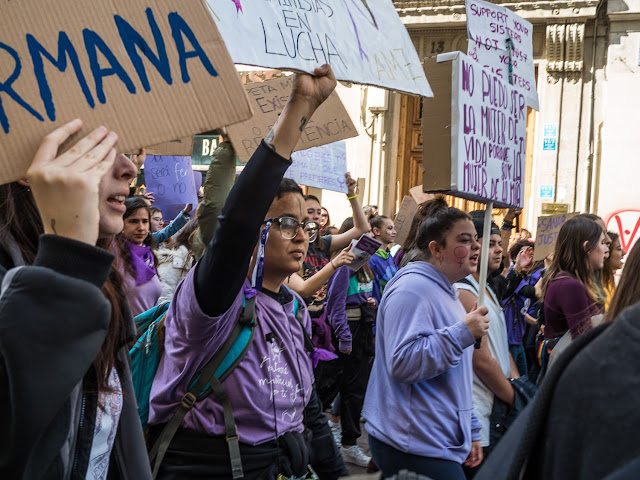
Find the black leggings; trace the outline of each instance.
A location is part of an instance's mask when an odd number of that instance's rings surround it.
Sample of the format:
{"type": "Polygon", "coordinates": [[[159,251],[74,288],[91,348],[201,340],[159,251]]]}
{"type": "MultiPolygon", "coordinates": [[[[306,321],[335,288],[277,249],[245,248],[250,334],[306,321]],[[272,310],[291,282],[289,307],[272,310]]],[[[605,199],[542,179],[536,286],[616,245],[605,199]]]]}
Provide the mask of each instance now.
{"type": "Polygon", "coordinates": [[[384,477],[389,477],[405,469],[418,474],[427,476],[435,480],[466,480],[461,465],[454,461],[420,456],[403,452],[369,435],[369,444],[373,459],[383,473],[384,477]]]}

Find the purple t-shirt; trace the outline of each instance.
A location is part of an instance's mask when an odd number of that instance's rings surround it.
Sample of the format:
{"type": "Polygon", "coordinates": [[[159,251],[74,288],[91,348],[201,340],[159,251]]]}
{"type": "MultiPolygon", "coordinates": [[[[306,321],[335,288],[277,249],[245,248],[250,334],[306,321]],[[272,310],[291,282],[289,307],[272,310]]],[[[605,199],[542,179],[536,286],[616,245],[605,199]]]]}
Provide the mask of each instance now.
{"type": "Polygon", "coordinates": [[[158,275],[154,275],[150,280],[140,285],[136,285],[136,279],[125,272],[123,276],[124,288],[127,299],[134,317],[157,305],[160,296],[162,292],[162,285],[159,279],[158,275]]]}
{"type": "MultiPolygon", "coordinates": [[[[302,326],[293,313],[294,299],[283,305],[265,293],[258,292],[256,304],[257,323],[252,344],[246,356],[223,383],[232,404],[240,442],[256,445],[273,440],[289,431],[303,432],[303,411],[309,400],[314,379],[311,360],[305,349],[302,326]]],[[[165,348],[151,391],[149,423],[153,425],[169,421],[195,373],[207,363],[228,337],[241,311],[244,296],[241,290],[230,308],[221,316],[209,317],[201,311],[194,293],[194,268],[177,289],[165,322],[166,333],[165,348]]],[[[213,393],[193,407],[183,420],[183,426],[210,435],[224,435],[223,409],[213,393]]],[[[298,307],[304,311],[304,327],[310,333],[310,318],[301,298],[298,296],[298,307]]]]}

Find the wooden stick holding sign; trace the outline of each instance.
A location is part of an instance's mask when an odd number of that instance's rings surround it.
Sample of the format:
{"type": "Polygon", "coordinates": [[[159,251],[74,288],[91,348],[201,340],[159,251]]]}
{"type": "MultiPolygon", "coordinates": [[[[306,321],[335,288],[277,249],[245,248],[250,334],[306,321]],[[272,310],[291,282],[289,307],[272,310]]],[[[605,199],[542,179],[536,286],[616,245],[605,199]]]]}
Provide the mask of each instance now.
{"type": "Polygon", "coordinates": [[[478,305],[479,306],[485,305],[486,290],[488,275],[489,249],[490,243],[489,237],[490,237],[492,217],[493,202],[488,202],[486,206],[483,230],[484,233],[480,256],[479,286],[478,305]]]}

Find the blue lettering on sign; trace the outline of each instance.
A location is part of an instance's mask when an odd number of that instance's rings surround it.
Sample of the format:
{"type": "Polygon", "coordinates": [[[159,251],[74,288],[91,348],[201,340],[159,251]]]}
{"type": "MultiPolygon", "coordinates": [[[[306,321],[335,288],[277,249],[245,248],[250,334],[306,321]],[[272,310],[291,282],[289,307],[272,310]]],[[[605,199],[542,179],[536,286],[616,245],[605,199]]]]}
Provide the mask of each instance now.
{"type": "MultiPolygon", "coordinates": [[[[28,104],[15,92],[11,86],[19,77],[22,67],[19,55],[16,50],[5,44],[0,41],[0,49],[4,50],[12,56],[15,66],[14,70],[8,78],[0,83],[0,94],[5,92],[12,99],[26,110],[33,116],[40,121],[44,121],[44,118],[32,107],[28,104]]],[[[9,122],[2,103],[2,96],[0,95],[0,124],[5,132],[8,133],[10,128],[9,122]]]]}
{"type": "MultiPolygon", "coordinates": [[[[47,117],[52,121],[56,121],[56,106],[45,70],[44,58],[60,72],[66,72],[70,63],[87,104],[95,109],[95,100],[79,61],[78,53],[66,32],[60,31],[58,36],[57,57],[46,49],[33,34],[26,34],[26,42],[33,65],[33,71],[37,81],[40,95],[47,117]]],[[[151,87],[141,54],[153,65],[167,84],[172,85],[173,79],[164,39],[150,7],[145,10],[157,52],[152,51],[151,47],[138,31],[119,15],[114,15],[114,19],[120,38],[144,91],[149,92],[151,87]]],[[[95,96],[100,103],[105,104],[104,78],[113,76],[120,80],[131,94],[136,94],[136,86],[121,62],[99,34],[91,29],[86,28],[82,31],[84,44],[95,86],[95,96]]],[[[179,67],[183,83],[190,83],[190,77],[187,67],[187,59],[198,58],[210,76],[218,77],[218,74],[194,33],[185,20],[176,12],[170,12],[168,16],[171,33],[179,58],[179,67]],[[185,49],[185,39],[191,46],[190,50],[185,49]]],[[[0,79],[0,125],[5,134],[10,132],[10,123],[3,104],[3,94],[19,105],[37,120],[44,122],[45,118],[31,105],[26,102],[14,89],[13,85],[22,74],[22,63],[19,52],[11,46],[0,42],[0,59],[4,51],[13,59],[14,69],[6,79],[0,79]]],[[[3,57],[2,62],[7,63],[3,57]]]]}
{"type": "Polygon", "coordinates": [[[172,79],[169,62],[164,41],[158,26],[153,15],[151,8],[147,8],[146,13],[156,45],[158,53],[157,57],[153,54],[148,44],[144,39],[128,22],[118,15],[114,16],[115,22],[118,28],[119,33],[131,61],[137,72],[144,90],[149,92],[151,88],[148,79],[144,65],[138,53],[138,48],[156,68],[168,85],[172,85],[172,79]]]}
{"type": "Polygon", "coordinates": [[[94,100],[83,73],[79,62],[77,53],[68,36],[65,32],[60,32],[58,39],[58,57],[57,59],[41,45],[33,35],[27,34],[26,39],[33,65],[34,74],[37,79],[41,98],[44,104],[47,115],[51,121],[55,121],[56,117],[52,94],[48,84],[44,70],[43,56],[53,64],[58,70],[62,72],[66,71],[68,57],[72,65],[87,103],[93,108],[95,104],[94,100]]]}
{"type": "Polygon", "coordinates": [[[171,12],[168,17],[171,26],[173,38],[179,53],[180,68],[183,82],[187,84],[190,80],[186,64],[187,58],[199,57],[204,67],[210,75],[216,77],[218,74],[202,49],[197,39],[190,28],[182,18],[175,12],[171,12]],[[183,39],[183,33],[195,49],[189,52],[186,51],[183,39]]]}
{"type": "Polygon", "coordinates": [[[97,97],[102,104],[106,103],[106,99],[103,86],[103,77],[117,75],[127,88],[130,94],[136,94],[135,86],[126,72],[111,50],[97,33],[89,29],[84,29],[83,33],[85,44],[89,57],[90,65],[94,78],[97,97]],[[98,59],[97,52],[98,48],[111,66],[111,68],[102,68],[98,59]]]}

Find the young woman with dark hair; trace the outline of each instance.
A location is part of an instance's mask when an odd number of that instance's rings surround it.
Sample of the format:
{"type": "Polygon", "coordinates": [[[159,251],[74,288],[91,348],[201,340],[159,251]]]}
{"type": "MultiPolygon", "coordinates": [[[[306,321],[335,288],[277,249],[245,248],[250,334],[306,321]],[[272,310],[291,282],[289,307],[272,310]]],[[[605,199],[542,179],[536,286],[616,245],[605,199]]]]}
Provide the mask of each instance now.
{"type": "Polygon", "coordinates": [[[477,270],[480,245],[477,241],[474,225],[467,214],[455,208],[450,208],[442,198],[429,201],[425,209],[426,217],[419,229],[417,243],[421,256],[400,270],[386,287],[385,294],[378,308],[376,332],[376,354],[365,400],[364,413],[373,459],[386,477],[405,469],[439,480],[461,480],[465,478],[461,464],[476,467],[482,460],[482,449],[480,445],[480,426],[473,413],[472,386],[472,347],[477,339],[485,335],[489,326],[488,309],[483,306],[467,313],[458,299],[458,289],[452,284],[477,270]]]}
{"type": "Polygon", "coordinates": [[[542,281],[542,289],[545,326],[544,335],[545,339],[553,339],[561,337],[569,330],[573,339],[593,327],[592,317],[603,313],[604,304],[600,304],[601,297],[592,272],[603,269],[604,260],[609,251],[605,242],[605,235],[600,225],[585,217],[577,216],[564,223],[559,232],[551,266],[542,281]]]}
{"type": "Polygon", "coordinates": [[[602,279],[606,294],[605,311],[608,311],[616,288],[615,279],[615,273],[624,267],[623,261],[625,254],[620,241],[619,235],[613,232],[607,232],[611,240],[609,255],[605,259],[604,266],[602,272],[602,279]]]}
{"type": "Polygon", "coordinates": [[[134,316],[144,312],[156,305],[162,292],[162,286],[157,274],[157,261],[153,251],[155,244],[150,231],[150,222],[151,214],[150,209],[144,201],[136,196],[125,200],[126,211],[123,216],[124,228],[122,232],[115,237],[114,250],[116,254],[116,265],[123,277],[124,287],[129,305],[134,316]]]}
{"type": "Polygon", "coordinates": [[[391,280],[398,270],[396,263],[389,250],[388,246],[394,241],[396,234],[393,221],[387,217],[379,215],[370,219],[372,237],[383,243],[370,260],[369,264],[374,276],[373,280],[374,284],[373,297],[378,304],[381,299],[386,285],[391,280]]]}
{"type": "Polygon", "coordinates": [[[316,69],[316,77],[300,73],[294,76],[292,92],[276,124],[255,152],[232,188],[222,210],[214,236],[205,254],[178,287],[165,320],[165,349],[151,391],[149,423],[152,440],[158,437],[179,406],[190,399],[186,396],[192,379],[225,343],[245,306],[255,302],[256,322],[251,343],[243,359],[223,383],[231,405],[237,435],[228,435],[223,405],[225,399],[213,394],[198,402],[190,402],[191,407],[168,447],[157,478],[232,478],[231,448],[238,448],[245,480],[306,477],[309,464],[322,478],[335,479],[349,474],[334,444],[329,427],[317,399],[313,382],[312,358],[305,347],[305,337],[310,331],[310,319],[302,299],[283,285],[285,279],[302,267],[309,242],[317,236],[319,225],[308,218],[301,190],[294,181],[282,177],[292,162],[288,159],[301,134],[301,128],[335,88],[336,82],[329,65],[316,69]]]}
{"type": "Polygon", "coordinates": [[[83,126],[81,120],[74,120],[45,136],[27,173],[27,180],[2,187],[2,225],[0,236],[3,272],[2,293],[0,300],[0,401],[2,416],[0,423],[7,426],[0,442],[0,477],[5,478],[98,478],[151,479],[150,471],[129,368],[128,343],[135,336],[135,328],[123,295],[121,277],[112,266],[114,257],[107,249],[114,235],[123,230],[124,201],[129,191],[129,183],[136,174],[137,168],[126,156],[113,151],[118,136],[102,127],[94,130],[64,153],[58,155],[58,148],[83,126]]]}

